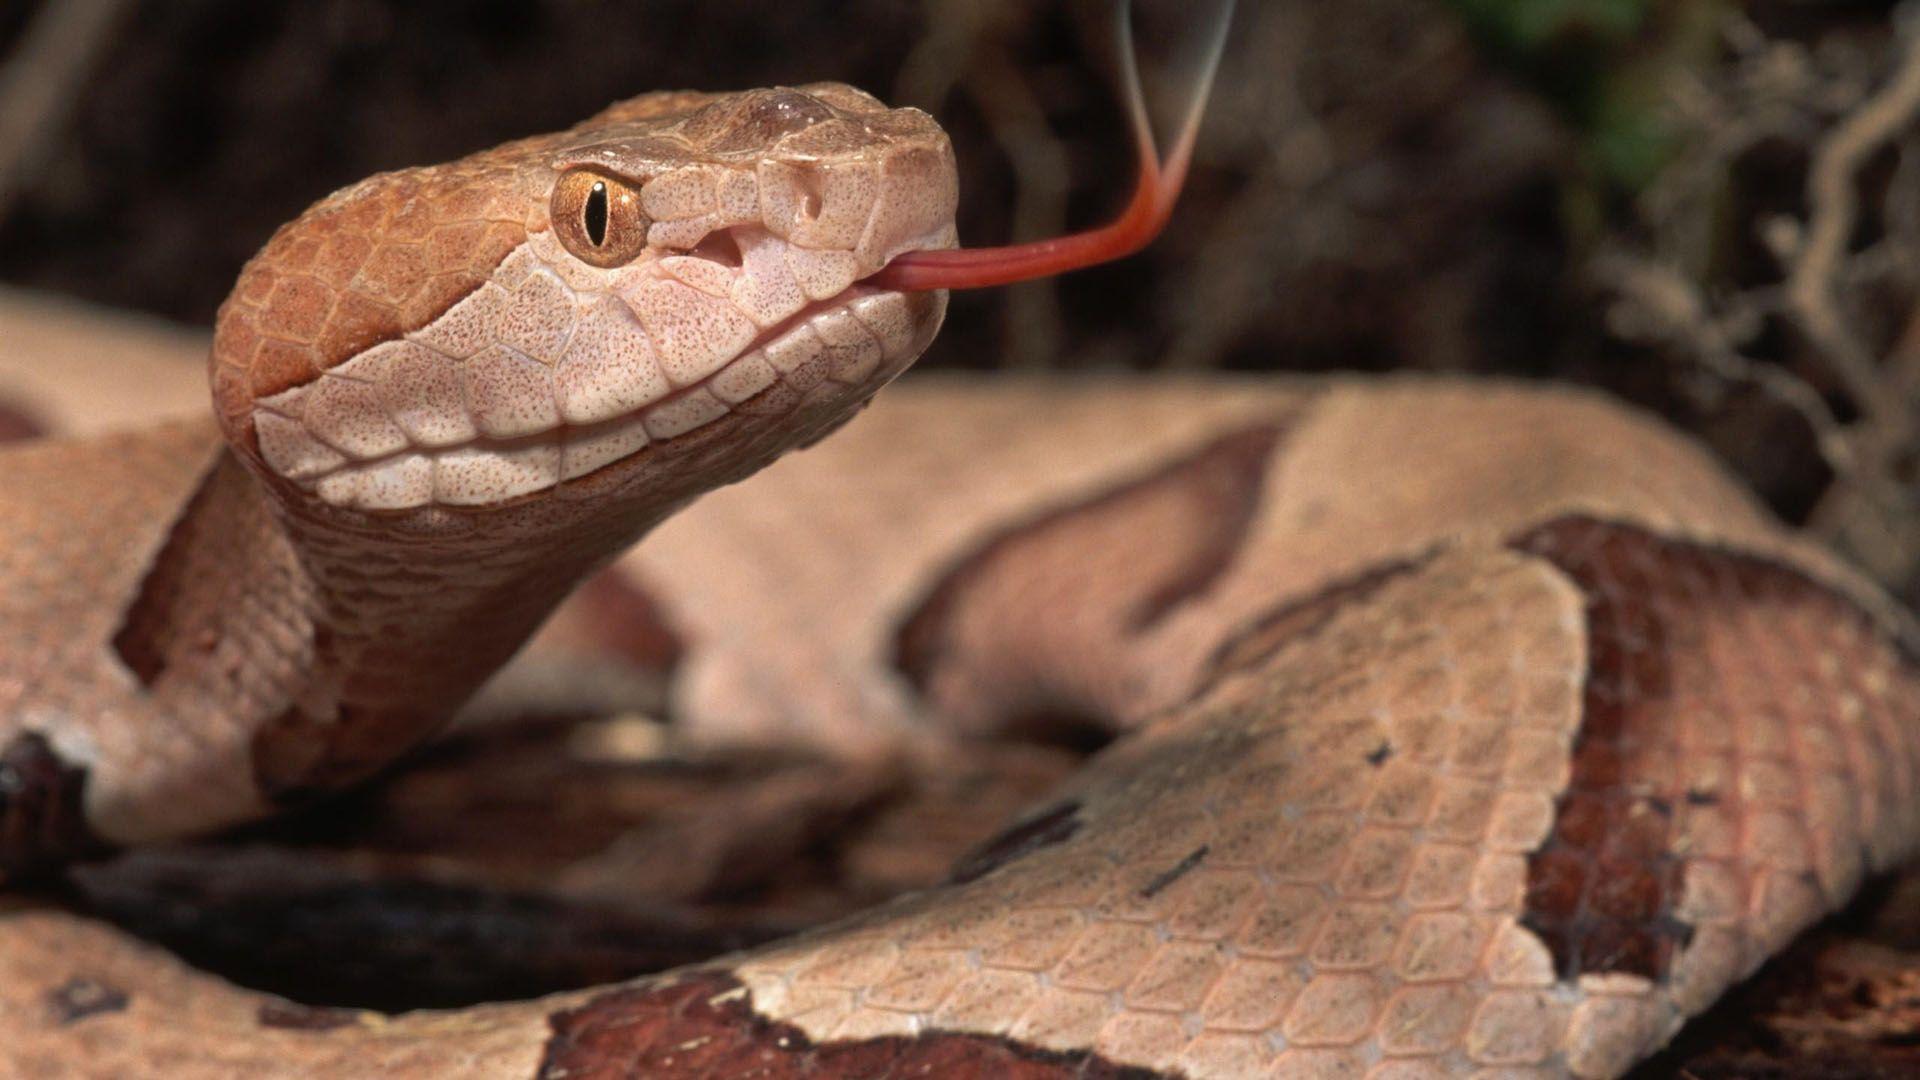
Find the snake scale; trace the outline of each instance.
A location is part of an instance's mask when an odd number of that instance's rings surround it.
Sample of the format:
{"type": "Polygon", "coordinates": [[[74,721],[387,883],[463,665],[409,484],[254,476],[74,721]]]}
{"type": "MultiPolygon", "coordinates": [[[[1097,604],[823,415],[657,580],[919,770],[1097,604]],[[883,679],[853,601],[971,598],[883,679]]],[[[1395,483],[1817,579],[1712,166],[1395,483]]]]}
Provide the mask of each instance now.
{"type": "Polygon", "coordinates": [[[523,1002],[397,1015],[298,1006],[224,983],[114,929],[18,893],[0,906],[0,1073],[24,1077],[1267,1076],[1271,1077],[1618,1076],[1920,837],[1920,668],[1907,618],[1859,575],[1773,522],[1697,448],[1652,422],[1584,392],[1430,380],[917,382],[846,424],[936,333],[946,296],[874,276],[899,255],[954,244],[952,152],[932,120],[836,84],[638,97],[563,132],[350,186],[282,228],[242,274],[217,323],[210,368],[215,421],[14,444],[0,456],[0,870],[25,883],[71,859],[238,823],[368,776],[435,731],[579,581],[661,526],[621,567],[637,570],[686,643],[673,688],[676,721],[710,735],[785,728],[831,744],[985,731],[1050,712],[1098,716],[1128,733],[940,886],[789,940],[644,979],[523,1002]]]}

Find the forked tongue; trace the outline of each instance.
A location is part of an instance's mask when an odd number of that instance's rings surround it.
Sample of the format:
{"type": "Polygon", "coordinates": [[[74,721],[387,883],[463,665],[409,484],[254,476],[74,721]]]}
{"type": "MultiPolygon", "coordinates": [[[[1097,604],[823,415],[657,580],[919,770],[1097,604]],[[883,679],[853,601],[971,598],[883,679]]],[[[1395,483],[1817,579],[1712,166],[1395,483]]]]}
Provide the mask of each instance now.
{"type": "Polygon", "coordinates": [[[1235,0],[1226,0],[1218,6],[1195,66],[1194,90],[1171,151],[1161,160],[1146,105],[1133,45],[1129,1],[1116,4],[1122,82],[1138,157],[1138,181],[1130,202],[1117,218],[1104,226],[1055,238],[1001,247],[914,251],[900,255],[866,281],[874,286],[903,291],[982,288],[1041,278],[1122,258],[1141,250],[1161,232],[1180,193],[1224,43],[1235,0]]]}

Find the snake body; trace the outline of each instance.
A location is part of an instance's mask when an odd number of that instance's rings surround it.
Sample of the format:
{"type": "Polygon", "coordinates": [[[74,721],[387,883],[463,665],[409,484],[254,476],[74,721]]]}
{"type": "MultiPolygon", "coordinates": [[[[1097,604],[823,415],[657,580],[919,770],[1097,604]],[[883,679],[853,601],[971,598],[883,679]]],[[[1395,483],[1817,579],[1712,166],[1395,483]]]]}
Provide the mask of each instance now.
{"type": "MultiPolygon", "coordinates": [[[[1920,665],[1906,617],[1848,567],[1779,528],[1699,450],[1647,420],[1584,394],[1491,384],[1334,381],[909,385],[833,437],[673,516],[628,560],[687,644],[674,688],[677,717],[708,736],[917,743],[1065,714],[1094,716],[1128,733],[939,887],[792,940],[629,983],[525,1002],[395,1016],[303,1007],[225,984],[108,927],[19,896],[0,909],[0,1061],[10,1076],[994,1076],[1618,1076],[1799,932],[1920,842],[1920,665]]],[[[932,121],[837,85],[727,95],[650,94],[561,133],[347,188],[282,230],[242,276],[218,323],[212,357],[215,418],[129,434],[25,443],[0,455],[0,870],[25,881],[79,855],[220,827],[365,776],[434,731],[578,581],[691,500],[839,427],[931,339],[944,299],[859,285],[897,252],[952,244],[952,157],[932,121]]]]}

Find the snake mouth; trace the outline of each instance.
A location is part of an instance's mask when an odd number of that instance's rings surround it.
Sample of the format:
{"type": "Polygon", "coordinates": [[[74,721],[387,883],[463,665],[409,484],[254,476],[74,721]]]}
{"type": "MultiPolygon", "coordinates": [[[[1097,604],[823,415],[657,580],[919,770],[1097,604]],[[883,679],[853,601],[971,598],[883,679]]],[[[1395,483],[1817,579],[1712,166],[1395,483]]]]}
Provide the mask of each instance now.
{"type": "Polygon", "coordinates": [[[497,344],[456,363],[418,341],[394,343],[382,367],[356,362],[326,374],[287,400],[262,400],[254,413],[263,457],[270,468],[334,507],[372,512],[402,512],[428,506],[483,508],[514,501],[628,460],[650,447],[665,447],[732,414],[777,415],[790,411],[828,384],[853,396],[910,364],[924,340],[923,324],[909,295],[854,282],[757,330],[727,356],[704,358],[699,365],[640,362],[636,321],[619,299],[572,335],[579,346],[552,367],[497,344]],[[409,393],[422,380],[457,381],[438,409],[408,408],[409,393]],[[354,423],[331,422],[330,409],[358,409],[354,423]],[[573,352],[591,355],[577,364],[573,352]]]}

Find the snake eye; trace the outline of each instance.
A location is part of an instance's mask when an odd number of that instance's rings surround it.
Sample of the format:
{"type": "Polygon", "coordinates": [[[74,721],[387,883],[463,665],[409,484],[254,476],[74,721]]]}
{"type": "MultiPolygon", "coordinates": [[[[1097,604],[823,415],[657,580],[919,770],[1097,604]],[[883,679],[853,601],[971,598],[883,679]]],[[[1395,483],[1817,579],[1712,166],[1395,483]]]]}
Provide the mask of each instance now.
{"type": "Polygon", "coordinates": [[[550,219],[558,239],[571,254],[590,265],[603,268],[617,267],[633,260],[645,247],[649,222],[640,205],[640,187],[598,170],[582,168],[565,172],[554,186],[550,204],[550,219]]]}

